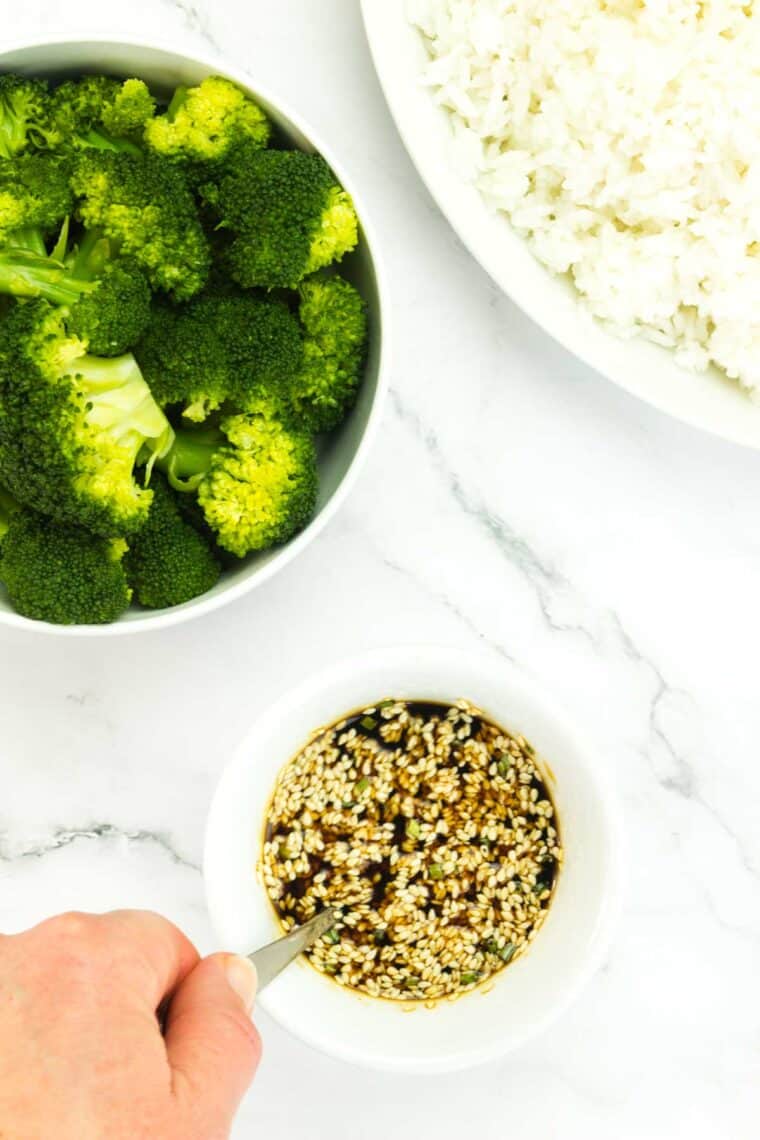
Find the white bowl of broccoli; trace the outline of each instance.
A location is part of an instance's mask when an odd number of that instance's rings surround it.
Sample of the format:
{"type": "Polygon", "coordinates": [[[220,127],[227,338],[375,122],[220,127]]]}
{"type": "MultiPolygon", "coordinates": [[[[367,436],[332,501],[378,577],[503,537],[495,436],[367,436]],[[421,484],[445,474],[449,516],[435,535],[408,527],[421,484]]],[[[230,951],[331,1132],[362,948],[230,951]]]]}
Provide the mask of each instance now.
{"type": "Polygon", "coordinates": [[[270,577],[316,537],[349,492],[380,419],[387,360],[387,308],[377,242],[357,188],[325,142],[295,114],[222,61],[142,43],[93,39],[25,44],[0,53],[0,623],[70,635],[107,636],[165,627],[217,608],[270,577]]]}

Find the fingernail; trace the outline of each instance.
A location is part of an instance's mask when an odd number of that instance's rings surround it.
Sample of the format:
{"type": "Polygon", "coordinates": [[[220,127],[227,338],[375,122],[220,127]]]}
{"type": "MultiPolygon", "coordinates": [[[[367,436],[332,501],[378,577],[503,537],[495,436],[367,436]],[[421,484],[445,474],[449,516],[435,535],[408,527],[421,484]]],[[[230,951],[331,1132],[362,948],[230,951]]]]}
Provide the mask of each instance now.
{"type": "Polygon", "coordinates": [[[255,966],[249,959],[235,955],[229,955],[225,966],[228,983],[241,1000],[247,1012],[252,1011],[257,985],[257,975],[255,966]]]}

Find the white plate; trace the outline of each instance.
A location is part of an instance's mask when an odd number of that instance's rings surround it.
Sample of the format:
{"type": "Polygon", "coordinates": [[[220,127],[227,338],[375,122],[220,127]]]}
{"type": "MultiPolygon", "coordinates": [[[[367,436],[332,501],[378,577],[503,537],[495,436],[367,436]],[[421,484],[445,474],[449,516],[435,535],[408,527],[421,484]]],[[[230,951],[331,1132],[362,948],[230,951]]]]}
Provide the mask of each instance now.
{"type": "Polygon", "coordinates": [[[629,392],[684,422],[749,447],[760,448],[760,406],[752,402],[736,385],[718,372],[694,374],[677,366],[670,352],[642,340],[622,341],[607,332],[590,317],[570,284],[552,275],[533,256],[524,240],[513,231],[507,220],[490,209],[475,189],[464,181],[455,164],[448,114],[436,105],[430,92],[419,83],[427,57],[422,35],[407,22],[405,0],[362,0],[364,21],[376,68],[390,109],[409,154],[435,200],[469,250],[498,285],[531,318],[571,352],[629,392]]]}
{"type": "Polygon", "coordinates": [[[261,1006],[291,1032],[315,1048],[355,1064],[395,1072],[438,1072],[475,1066],[514,1049],[547,1026],[565,1009],[594,973],[606,949],[620,898],[617,808],[608,791],[606,768],[611,760],[580,739],[561,713],[498,656],[430,646],[378,650],[334,665],[299,686],[258,718],[220,780],[207,822],[204,867],[209,914],[222,947],[244,953],[271,941],[280,931],[260,877],[259,864],[264,819],[278,773],[317,728],[334,722],[346,713],[389,695],[449,702],[463,696],[472,700],[496,721],[526,736],[536,748],[557,807],[565,858],[549,913],[528,953],[495,977],[493,989],[411,1012],[403,1004],[363,997],[342,988],[299,959],[261,994],[261,1006]]]}

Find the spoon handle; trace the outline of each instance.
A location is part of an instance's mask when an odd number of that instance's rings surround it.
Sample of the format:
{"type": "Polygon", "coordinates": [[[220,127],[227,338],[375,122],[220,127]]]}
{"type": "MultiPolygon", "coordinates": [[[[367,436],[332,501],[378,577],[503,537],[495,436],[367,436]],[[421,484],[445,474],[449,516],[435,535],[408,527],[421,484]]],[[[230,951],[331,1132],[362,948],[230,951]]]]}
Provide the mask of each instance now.
{"type": "Polygon", "coordinates": [[[327,908],[303,925],[291,931],[283,937],[251,953],[249,957],[256,967],[258,978],[258,992],[267,985],[287,966],[322,935],[326,933],[336,922],[336,914],[332,908],[327,908]]]}

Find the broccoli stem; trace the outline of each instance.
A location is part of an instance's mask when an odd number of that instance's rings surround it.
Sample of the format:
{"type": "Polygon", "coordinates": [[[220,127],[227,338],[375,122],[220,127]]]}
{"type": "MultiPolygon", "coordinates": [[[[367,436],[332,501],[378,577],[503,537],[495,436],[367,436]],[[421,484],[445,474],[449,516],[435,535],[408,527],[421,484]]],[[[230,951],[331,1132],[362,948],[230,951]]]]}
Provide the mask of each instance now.
{"type": "Polygon", "coordinates": [[[188,93],[188,88],[185,86],[179,86],[176,89],[168,106],[166,115],[170,122],[175,119],[178,112],[187,101],[188,93]]]}
{"type": "Polygon", "coordinates": [[[7,244],[15,248],[28,250],[42,257],[46,256],[46,248],[41,231],[34,227],[24,227],[13,232],[11,239],[7,244]]]}
{"type": "Polygon", "coordinates": [[[70,225],[70,220],[68,216],[63,221],[58,237],[54,246],[50,252],[51,259],[63,263],[66,259],[67,255],[70,225]]]}
{"type": "Polygon", "coordinates": [[[157,465],[167,476],[172,487],[176,490],[184,492],[194,491],[209,471],[215,454],[224,442],[224,437],[215,428],[191,431],[177,430],[172,447],[165,456],[159,458],[157,465]]]}
{"type": "Polygon", "coordinates": [[[0,103],[0,158],[11,159],[22,149],[26,139],[26,130],[15,114],[7,101],[3,99],[0,103]]]}
{"type": "Polygon", "coordinates": [[[47,255],[41,234],[32,227],[17,231],[12,236],[12,243],[0,252],[0,293],[26,298],[43,298],[58,306],[75,304],[83,294],[91,292],[111,257],[113,244],[97,230],[86,232],[71,263],[67,265],[63,260],[67,243],[68,227],[65,223],[53,254],[47,255]]]}
{"type": "Polygon", "coordinates": [[[0,293],[23,298],[43,298],[57,305],[75,304],[83,293],[91,291],[93,287],[87,280],[76,281],[63,264],[27,248],[10,247],[0,251],[0,293]]]}
{"type": "Polygon", "coordinates": [[[80,138],[86,147],[99,150],[125,153],[139,158],[143,153],[137,145],[125,139],[117,139],[110,136],[103,130],[92,128],[80,138]]]}
{"type": "Polygon", "coordinates": [[[87,410],[87,423],[101,433],[109,436],[132,468],[139,463],[146,465],[146,485],[155,462],[169,451],[174,439],[174,433],[168,421],[154,400],[133,355],[126,353],[118,357],[104,358],[86,354],[77,358],[70,374],[75,378],[77,389],[87,410]]]}
{"type": "Polygon", "coordinates": [[[111,242],[98,229],[86,232],[80,243],[71,268],[71,275],[74,279],[84,281],[94,281],[99,277],[111,257],[111,242]]]}

